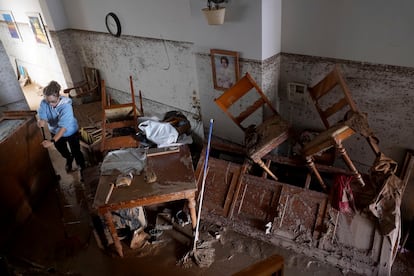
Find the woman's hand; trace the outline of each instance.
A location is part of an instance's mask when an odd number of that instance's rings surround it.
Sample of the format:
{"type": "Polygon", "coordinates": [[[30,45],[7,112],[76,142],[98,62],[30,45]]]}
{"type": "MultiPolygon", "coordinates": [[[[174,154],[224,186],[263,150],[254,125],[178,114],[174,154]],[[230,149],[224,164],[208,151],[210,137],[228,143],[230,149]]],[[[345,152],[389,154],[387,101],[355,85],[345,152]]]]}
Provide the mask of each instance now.
{"type": "Polygon", "coordinates": [[[54,143],[52,141],[48,140],[43,140],[41,143],[44,148],[48,148],[54,145],[54,143]]]}
{"type": "Polygon", "coordinates": [[[38,119],[37,124],[39,128],[44,127],[48,124],[47,123],[45,120],[39,120],[38,119]]]}

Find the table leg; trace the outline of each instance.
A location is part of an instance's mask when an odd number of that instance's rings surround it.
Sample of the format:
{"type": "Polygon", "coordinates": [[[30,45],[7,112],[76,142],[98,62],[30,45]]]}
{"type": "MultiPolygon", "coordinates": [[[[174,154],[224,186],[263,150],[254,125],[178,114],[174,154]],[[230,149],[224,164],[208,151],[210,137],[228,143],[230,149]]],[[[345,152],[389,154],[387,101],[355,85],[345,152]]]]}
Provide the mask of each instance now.
{"type": "Polygon", "coordinates": [[[190,198],[188,198],[188,207],[190,211],[191,220],[192,222],[192,228],[195,229],[197,225],[197,217],[195,207],[196,209],[196,202],[194,197],[190,198]]]}
{"type": "Polygon", "coordinates": [[[108,227],[114,243],[115,248],[118,254],[122,257],[123,257],[123,251],[121,243],[117,234],[117,232],[115,226],[113,222],[111,213],[109,211],[104,214],[104,218],[106,223],[108,227]]]}

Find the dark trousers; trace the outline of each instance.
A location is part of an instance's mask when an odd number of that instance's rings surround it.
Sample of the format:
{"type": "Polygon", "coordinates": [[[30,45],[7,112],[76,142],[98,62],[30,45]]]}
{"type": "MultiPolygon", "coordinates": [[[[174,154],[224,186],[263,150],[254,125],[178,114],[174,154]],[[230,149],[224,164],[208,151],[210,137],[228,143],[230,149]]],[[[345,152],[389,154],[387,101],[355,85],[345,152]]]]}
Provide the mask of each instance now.
{"type": "MultiPolygon", "coordinates": [[[[81,169],[85,169],[85,160],[80,148],[79,135],[77,131],[76,133],[68,137],[61,137],[59,140],[55,142],[55,146],[56,148],[63,157],[68,160],[72,158],[72,156],[73,156],[77,164],[81,169]],[[69,145],[70,150],[69,152],[68,146],[69,145]]],[[[54,136],[54,134],[51,135],[54,136]]]]}

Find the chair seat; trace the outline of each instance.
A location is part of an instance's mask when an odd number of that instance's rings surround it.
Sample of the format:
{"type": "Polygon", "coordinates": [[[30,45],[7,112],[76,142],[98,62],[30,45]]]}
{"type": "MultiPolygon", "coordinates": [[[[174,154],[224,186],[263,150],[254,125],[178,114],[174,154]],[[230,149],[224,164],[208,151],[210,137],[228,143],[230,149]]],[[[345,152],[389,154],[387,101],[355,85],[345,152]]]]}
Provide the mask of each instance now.
{"type": "Polygon", "coordinates": [[[278,115],[275,115],[265,120],[265,121],[254,129],[254,135],[246,135],[245,140],[246,150],[248,155],[252,160],[257,161],[265,155],[288,139],[290,127],[289,123],[282,118],[278,115]]]}
{"type": "Polygon", "coordinates": [[[308,156],[320,153],[334,146],[335,146],[335,140],[340,141],[344,140],[355,133],[350,127],[343,124],[339,124],[332,127],[322,132],[318,135],[315,138],[305,145],[302,151],[305,156],[308,156]]]}

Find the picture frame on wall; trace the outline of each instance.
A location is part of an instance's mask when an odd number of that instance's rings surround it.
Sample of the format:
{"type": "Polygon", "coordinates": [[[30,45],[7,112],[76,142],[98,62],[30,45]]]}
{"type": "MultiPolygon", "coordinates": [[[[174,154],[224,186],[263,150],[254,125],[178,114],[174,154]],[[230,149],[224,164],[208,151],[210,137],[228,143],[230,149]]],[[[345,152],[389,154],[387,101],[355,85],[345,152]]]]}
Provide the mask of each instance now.
{"type": "Polygon", "coordinates": [[[223,50],[215,49],[211,49],[210,52],[212,67],[214,88],[217,90],[226,90],[234,85],[239,79],[239,53],[234,51],[223,50]]]}
{"type": "Polygon", "coordinates": [[[48,36],[46,30],[44,22],[40,13],[27,13],[28,18],[30,27],[35,37],[36,42],[42,45],[45,45],[51,47],[50,41],[48,36]]]}
{"type": "Polygon", "coordinates": [[[0,10],[0,17],[2,21],[6,22],[7,26],[7,27],[12,38],[20,40],[22,40],[19,30],[13,15],[11,11],[6,11],[2,10],[1,12],[0,10]]]}

